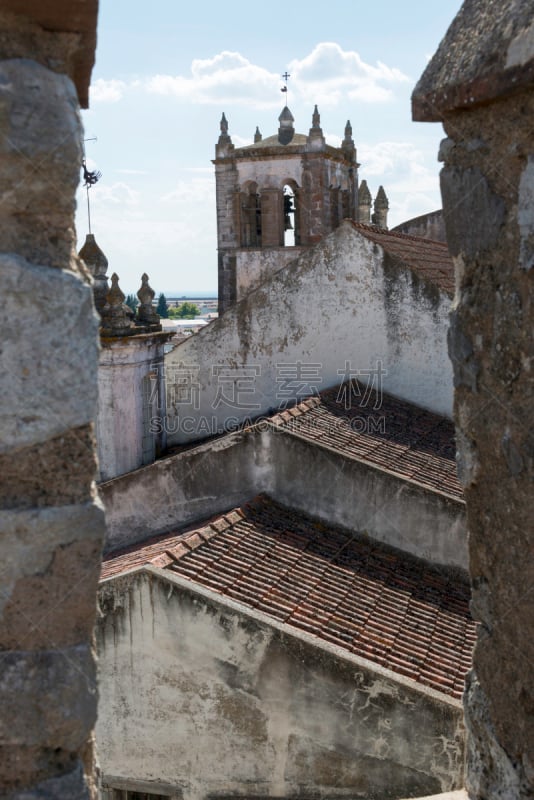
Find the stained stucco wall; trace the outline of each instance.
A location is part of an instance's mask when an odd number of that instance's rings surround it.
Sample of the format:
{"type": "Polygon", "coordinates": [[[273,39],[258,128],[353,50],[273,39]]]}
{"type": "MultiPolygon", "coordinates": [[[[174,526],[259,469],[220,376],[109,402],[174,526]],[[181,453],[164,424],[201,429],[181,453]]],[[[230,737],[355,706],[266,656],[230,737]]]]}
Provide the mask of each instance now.
{"type": "Polygon", "coordinates": [[[105,504],[108,527],[107,549],[112,550],[143,539],[152,534],[201,521],[246,502],[262,491],[281,503],[330,522],[362,533],[435,563],[467,569],[467,547],[463,503],[303,441],[270,428],[228,435],[215,442],[198,447],[102,485],[100,489],[105,504]]]}
{"type": "Polygon", "coordinates": [[[100,480],[107,480],[135,469],[153,460],[156,454],[164,445],[164,432],[156,423],[150,433],[150,420],[164,415],[163,358],[163,346],[169,335],[148,334],[117,339],[103,339],[100,354],[98,376],[99,399],[96,430],[97,436],[100,480]]]}
{"type": "Polygon", "coordinates": [[[157,792],[158,781],[175,788],[174,794],[187,800],[217,796],[286,797],[304,796],[386,798],[423,795],[460,787],[463,779],[463,736],[460,704],[369,664],[326,644],[316,646],[313,639],[255,612],[247,613],[209,591],[192,589],[189,584],[176,576],[157,577],[152,569],[102,583],[99,602],[102,612],[97,632],[100,663],[100,699],[97,738],[103,775],[113,785],[111,776],[141,781],[157,792]]]}
{"type": "Polygon", "coordinates": [[[217,441],[156,462],[149,466],[100,485],[99,489],[109,521],[106,549],[113,550],[144,539],[153,534],[201,521],[245,502],[263,491],[270,493],[273,486],[270,434],[267,432],[258,436],[245,433],[232,434],[217,441]]]}
{"type": "Polygon", "coordinates": [[[236,275],[237,301],[241,300],[246,294],[296,258],[304,251],[301,247],[286,247],[266,248],[260,249],[250,248],[236,251],[236,275]]]}
{"type": "Polygon", "coordinates": [[[286,400],[312,393],[311,386],[320,389],[339,384],[346,376],[347,367],[362,376],[375,374],[380,364],[384,390],[436,412],[451,415],[452,400],[452,371],[446,347],[450,299],[433,285],[418,279],[411,270],[397,267],[379,246],[364,238],[350,223],[345,223],[318,246],[276,274],[221,317],[181,344],[166,359],[169,444],[176,444],[202,438],[223,429],[227,425],[268,411],[286,400]],[[184,367],[191,369],[192,397],[177,401],[176,384],[184,378],[184,367]],[[296,373],[310,367],[313,375],[306,381],[296,373]],[[282,380],[286,369],[293,370],[293,381],[282,380]]]}

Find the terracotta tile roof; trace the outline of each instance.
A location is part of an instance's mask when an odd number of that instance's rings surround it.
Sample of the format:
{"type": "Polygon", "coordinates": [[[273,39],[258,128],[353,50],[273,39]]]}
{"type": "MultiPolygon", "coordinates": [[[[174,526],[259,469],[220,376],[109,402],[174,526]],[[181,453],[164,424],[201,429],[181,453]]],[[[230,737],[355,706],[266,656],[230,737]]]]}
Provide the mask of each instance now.
{"type": "Polygon", "coordinates": [[[468,611],[469,588],[461,579],[400,552],[282,507],[261,495],[246,506],[222,515],[203,527],[182,535],[171,534],[107,559],[103,566],[103,577],[111,577],[146,562],[170,570],[184,578],[357,655],[457,699],[461,697],[465,675],[470,666],[476,629],[468,611]]]}
{"type": "Polygon", "coordinates": [[[360,223],[353,223],[354,227],[366,238],[381,246],[386,252],[400,260],[420,277],[427,280],[436,285],[443,291],[452,296],[455,287],[454,268],[452,260],[449,254],[447,244],[423,238],[392,231],[388,231],[360,223]]]}
{"type": "Polygon", "coordinates": [[[463,499],[463,491],[456,474],[454,426],[451,420],[384,393],[379,393],[355,381],[350,381],[325,391],[273,416],[272,421],[277,427],[321,446],[325,446],[347,456],[409,479],[435,491],[439,491],[458,499],[463,499]]]}

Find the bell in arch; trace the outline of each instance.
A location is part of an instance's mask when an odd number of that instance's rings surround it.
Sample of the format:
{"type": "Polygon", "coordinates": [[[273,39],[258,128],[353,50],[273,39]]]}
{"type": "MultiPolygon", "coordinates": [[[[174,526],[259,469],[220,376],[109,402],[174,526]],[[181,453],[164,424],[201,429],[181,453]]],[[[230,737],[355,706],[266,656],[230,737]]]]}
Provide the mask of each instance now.
{"type": "Polygon", "coordinates": [[[294,212],[293,199],[292,195],[288,194],[284,194],[283,198],[284,202],[284,231],[293,230],[293,227],[290,215],[294,212]]]}

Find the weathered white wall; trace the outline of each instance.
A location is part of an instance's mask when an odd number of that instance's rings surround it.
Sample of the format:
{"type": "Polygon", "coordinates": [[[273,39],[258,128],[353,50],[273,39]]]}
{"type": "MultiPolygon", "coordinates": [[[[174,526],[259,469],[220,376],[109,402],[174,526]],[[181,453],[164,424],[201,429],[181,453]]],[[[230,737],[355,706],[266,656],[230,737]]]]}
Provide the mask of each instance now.
{"type": "MultiPolygon", "coordinates": [[[[151,383],[153,398],[151,414],[155,417],[160,413],[164,414],[165,392],[163,388],[163,348],[169,334],[144,334],[138,336],[113,339],[103,339],[100,355],[98,379],[99,397],[96,427],[100,480],[107,480],[140,467],[143,463],[143,406],[144,400],[143,379],[152,374],[151,383]],[[158,396],[163,404],[162,411],[158,411],[158,396]]],[[[163,445],[162,435],[154,433],[152,437],[154,447],[163,445]]]]}
{"type": "Polygon", "coordinates": [[[156,793],[159,781],[187,800],[201,800],[210,796],[283,797],[307,796],[385,798],[420,796],[463,786],[463,740],[461,704],[390,673],[251,610],[244,612],[234,603],[174,576],[148,569],[102,583],[99,602],[102,612],[97,631],[100,675],[100,694],[97,741],[103,777],[113,786],[111,776],[145,783],[156,793]]]}
{"type": "Polygon", "coordinates": [[[238,183],[241,188],[249,181],[255,182],[260,189],[269,188],[282,189],[285,182],[292,180],[302,187],[302,174],[303,170],[301,153],[298,153],[291,157],[287,155],[267,158],[263,161],[256,158],[249,160],[241,158],[236,160],[237,177],[238,183]]]}
{"type": "Polygon", "coordinates": [[[300,255],[304,248],[293,246],[288,247],[250,248],[236,251],[236,278],[237,298],[238,302],[249,292],[300,255]]]}
{"type": "Polygon", "coordinates": [[[254,429],[229,435],[158,462],[143,469],[101,485],[100,492],[105,505],[108,530],[106,549],[113,550],[144,539],[153,534],[193,524],[246,502],[259,493],[266,493],[280,503],[313,515],[331,524],[338,524],[437,564],[467,569],[467,541],[464,503],[309,443],[262,424],[263,430],[254,429]]]}
{"type": "MultiPolygon", "coordinates": [[[[278,152],[275,156],[261,160],[256,157],[249,160],[242,158],[236,159],[237,178],[240,189],[248,182],[257,183],[259,188],[271,188],[282,189],[285,183],[290,180],[294,181],[299,187],[303,187],[303,171],[310,163],[303,160],[301,153],[282,155],[278,152]]],[[[335,152],[329,151],[336,159],[325,157],[322,165],[326,171],[324,186],[347,188],[347,164],[339,162],[339,151],[335,152]]]]}
{"type": "MultiPolygon", "coordinates": [[[[385,270],[383,249],[366,239],[349,223],[345,223],[317,246],[277,273],[193,337],[182,343],[166,359],[166,370],[171,383],[175,372],[185,365],[192,366],[196,388],[195,403],[168,404],[169,443],[176,444],[199,439],[251,416],[256,416],[280,405],[280,383],[280,364],[317,364],[322,382],[317,384],[319,389],[336,385],[343,381],[345,364],[358,371],[375,370],[379,362],[386,373],[383,378],[383,390],[436,412],[450,416],[452,405],[452,374],[446,343],[450,298],[412,273],[389,262],[385,270]],[[239,409],[216,399],[221,390],[220,364],[229,369],[237,381],[239,409]]],[[[226,396],[231,395],[226,376],[223,381],[226,396]]],[[[312,393],[305,386],[300,396],[312,393]]],[[[297,381],[293,395],[297,394],[301,381],[297,381]]]]}

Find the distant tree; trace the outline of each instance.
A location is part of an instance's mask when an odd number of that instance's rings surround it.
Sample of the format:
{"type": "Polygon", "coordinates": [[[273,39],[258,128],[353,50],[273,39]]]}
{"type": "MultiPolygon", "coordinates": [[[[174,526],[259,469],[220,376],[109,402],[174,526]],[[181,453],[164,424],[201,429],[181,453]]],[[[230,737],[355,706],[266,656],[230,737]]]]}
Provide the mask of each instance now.
{"type": "Polygon", "coordinates": [[[130,294],[126,297],[125,304],[127,305],[131,308],[134,314],[139,304],[139,301],[136,295],[132,294],[130,294]]]}
{"type": "Polygon", "coordinates": [[[156,311],[161,318],[169,318],[169,307],[167,303],[165,295],[162,293],[160,293],[157,306],[156,311]]]}
{"type": "Polygon", "coordinates": [[[186,301],[185,301],[176,307],[169,310],[169,317],[176,319],[193,319],[199,316],[200,310],[196,304],[186,301]]]}
{"type": "Polygon", "coordinates": [[[179,308],[180,317],[184,319],[194,319],[200,315],[200,311],[199,307],[195,304],[187,301],[184,301],[179,308]]]}

